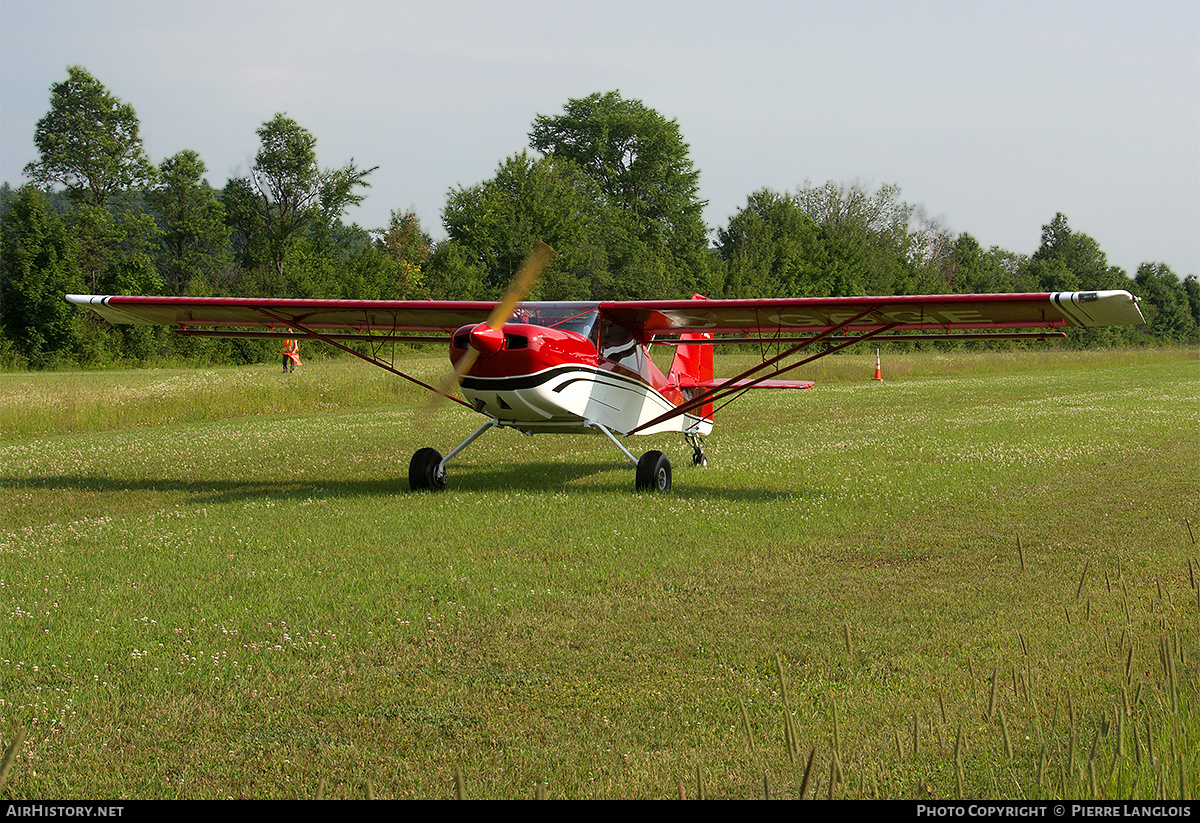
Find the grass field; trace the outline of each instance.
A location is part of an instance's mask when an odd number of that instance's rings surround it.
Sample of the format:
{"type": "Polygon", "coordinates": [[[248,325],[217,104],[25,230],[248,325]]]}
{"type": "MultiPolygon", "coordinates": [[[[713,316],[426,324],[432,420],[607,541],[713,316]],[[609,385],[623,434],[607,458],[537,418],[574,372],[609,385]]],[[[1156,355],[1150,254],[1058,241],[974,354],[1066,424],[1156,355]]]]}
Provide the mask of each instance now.
{"type": "MultiPolygon", "coordinates": [[[[678,435],[634,439],[634,453],[657,447],[673,458],[676,485],[669,496],[635,494],[632,468],[606,439],[489,433],[453,462],[444,494],[409,494],[407,460],[422,445],[448,451],[478,424],[451,403],[430,414],[419,388],[354,362],[321,360],[288,377],[278,367],[0,375],[0,744],[20,740],[0,794],[10,798],[451,798],[813,797],[1196,798],[1200,791],[1200,550],[1200,360],[1194,350],[990,353],[883,355],[884,382],[873,382],[874,354],[829,357],[803,376],[819,382],[808,392],[758,392],[727,408],[707,446],[709,468],[694,468],[678,435]]],[[[445,356],[411,355],[418,375],[441,375],[445,356]]]]}

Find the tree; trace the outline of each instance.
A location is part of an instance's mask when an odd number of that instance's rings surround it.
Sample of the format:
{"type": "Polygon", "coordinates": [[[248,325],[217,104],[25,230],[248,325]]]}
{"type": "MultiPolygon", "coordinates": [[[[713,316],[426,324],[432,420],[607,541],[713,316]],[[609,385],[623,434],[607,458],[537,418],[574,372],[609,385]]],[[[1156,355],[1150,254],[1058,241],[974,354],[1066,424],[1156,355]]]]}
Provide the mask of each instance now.
{"type": "MultiPolygon", "coordinates": [[[[530,135],[531,146],[546,155],[574,163],[597,184],[605,199],[623,215],[622,225],[613,227],[612,239],[622,247],[610,249],[610,260],[617,261],[624,277],[645,277],[650,292],[688,293],[707,280],[707,231],[701,216],[705,203],[697,198],[699,174],[693,167],[676,121],[668,120],[639,101],[623,99],[617,91],[569,100],[562,115],[537,117],[530,135]],[[661,272],[669,282],[653,284],[654,272],[661,272]]],[[[620,291],[637,292],[639,288],[626,286],[620,291]]]]}
{"type": "Polygon", "coordinates": [[[26,185],[17,191],[0,223],[0,329],[22,355],[35,367],[41,367],[59,359],[76,361],[79,332],[79,313],[62,298],[64,294],[81,292],[82,280],[76,256],[76,245],[61,218],[50,210],[45,199],[33,185],[26,185]]]}
{"type": "Polygon", "coordinates": [[[143,187],[154,179],[155,170],[145,154],[139,134],[139,123],[133,108],[110,94],[104,86],[80,66],[68,68],[68,79],[51,87],[51,111],[36,124],[35,142],[42,159],[25,167],[25,172],[34,183],[44,186],[61,183],[72,197],[95,206],[105,206],[111,198],[128,190],[143,187]]]}
{"type": "Polygon", "coordinates": [[[195,151],[185,150],[163,161],[159,168],[160,185],[146,194],[146,200],[157,213],[162,229],[156,256],[156,262],[167,292],[173,294],[210,294],[220,275],[232,263],[229,252],[230,230],[226,224],[224,208],[214,192],[203,179],[206,166],[195,151]]]}
{"type": "MultiPolygon", "coordinates": [[[[474,280],[461,265],[474,266],[491,293],[498,295],[508,284],[533,246],[541,239],[556,249],[557,257],[533,293],[543,299],[598,299],[605,296],[609,285],[608,253],[612,212],[595,183],[572,162],[551,156],[537,159],[524,152],[506,159],[500,166],[494,178],[472,187],[461,187],[451,192],[443,214],[443,223],[459,254],[449,255],[448,251],[434,257],[433,268],[452,263],[458,269],[453,279],[466,285],[474,280]]],[[[436,279],[445,280],[439,272],[436,279]]]]}
{"type": "Polygon", "coordinates": [[[1184,279],[1183,284],[1189,307],[1195,326],[1200,330],[1200,282],[1195,275],[1189,275],[1184,279]]]}
{"type": "Polygon", "coordinates": [[[1139,267],[1135,279],[1136,289],[1142,300],[1142,307],[1150,334],[1158,340],[1178,343],[1194,341],[1197,336],[1197,325],[1194,317],[1186,283],[1182,281],[1164,264],[1143,263],[1139,267]]]}
{"type": "MultiPolygon", "coordinates": [[[[1030,259],[1029,268],[1032,289],[1040,291],[1077,291],[1119,289],[1136,291],[1136,287],[1121,268],[1108,265],[1106,256],[1096,241],[1087,235],[1073,231],[1064,215],[1059,212],[1050,223],[1043,226],[1040,246],[1030,259]]],[[[1088,327],[1068,329],[1070,343],[1078,347],[1119,345],[1146,340],[1147,327],[1088,327]]]]}
{"type": "Polygon", "coordinates": [[[421,229],[417,215],[412,212],[391,211],[389,226],[377,243],[395,264],[395,292],[392,296],[398,299],[416,298],[423,293],[424,285],[423,271],[430,259],[432,252],[432,241],[428,234],[421,229]]]}
{"type": "Polygon", "coordinates": [[[931,262],[931,235],[937,232],[931,224],[920,219],[917,209],[901,200],[899,187],[884,184],[873,194],[858,184],[847,186],[831,181],[818,187],[807,184],[798,190],[795,197],[800,208],[821,228],[826,250],[827,282],[826,293],[832,296],[863,294],[910,294],[922,280],[919,269],[931,262]],[[915,217],[921,225],[918,232],[909,231],[915,217]]]}
{"type": "Polygon", "coordinates": [[[731,218],[728,227],[718,231],[717,254],[726,266],[724,296],[734,298],[807,296],[824,292],[825,268],[822,264],[825,252],[818,225],[799,205],[795,197],[763,189],[749,196],[746,206],[731,218]]]}
{"type": "Polygon", "coordinates": [[[231,181],[226,192],[226,208],[242,236],[238,245],[244,264],[270,263],[281,279],[289,243],[307,230],[328,231],[339,221],[346,209],[364,199],[358,190],[370,186],[366,179],[377,167],[359,170],[352,161],[340,169],[321,170],[317,163],[315,137],[293,120],[280,113],[257,130],[261,144],[249,177],[231,181]]]}
{"type": "Polygon", "coordinates": [[[985,252],[975,238],[967,233],[962,233],[954,241],[951,248],[951,259],[947,287],[955,293],[1006,293],[1031,291],[1035,289],[1028,270],[1028,258],[993,247],[985,252]]]}
{"type": "Polygon", "coordinates": [[[1065,215],[1058,213],[1052,221],[1042,227],[1041,245],[1031,258],[1031,272],[1038,280],[1038,288],[1044,291],[1069,291],[1093,289],[1130,289],[1129,278],[1121,268],[1109,266],[1105,255],[1095,240],[1084,234],[1071,231],[1065,215]]]}
{"type": "Polygon", "coordinates": [[[153,265],[152,254],[158,242],[158,227],[153,218],[139,209],[114,210],[81,202],[68,215],[68,225],[78,244],[78,259],[88,289],[91,293],[112,294],[156,294],[161,291],[162,281],[153,265]]]}
{"type": "Polygon", "coordinates": [[[78,259],[90,291],[108,293],[155,293],[162,286],[150,262],[149,250],[156,242],[157,227],[130,195],[155,180],[156,172],[146,157],[139,134],[139,124],[133,108],[115,97],[82,67],[70,66],[67,80],[52,86],[51,111],[36,125],[35,142],[41,154],[40,162],[28,164],[25,171],[36,184],[48,187],[61,183],[74,206],[67,219],[78,244],[78,259]]]}

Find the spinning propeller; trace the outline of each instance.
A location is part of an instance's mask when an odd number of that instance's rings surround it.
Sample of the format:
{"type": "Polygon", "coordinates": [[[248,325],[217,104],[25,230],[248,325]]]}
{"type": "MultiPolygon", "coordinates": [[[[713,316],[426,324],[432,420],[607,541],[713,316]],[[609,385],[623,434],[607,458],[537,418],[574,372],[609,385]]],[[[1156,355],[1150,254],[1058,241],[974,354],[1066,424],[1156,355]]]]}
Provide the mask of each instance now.
{"type": "Polygon", "coordinates": [[[504,341],[502,327],[512,313],[517,303],[526,297],[552,262],[556,254],[548,244],[539,241],[525,259],[500,302],[498,302],[486,320],[471,331],[469,347],[456,363],[453,371],[442,384],[442,393],[448,395],[457,388],[480,356],[491,356],[500,350],[504,341]]]}

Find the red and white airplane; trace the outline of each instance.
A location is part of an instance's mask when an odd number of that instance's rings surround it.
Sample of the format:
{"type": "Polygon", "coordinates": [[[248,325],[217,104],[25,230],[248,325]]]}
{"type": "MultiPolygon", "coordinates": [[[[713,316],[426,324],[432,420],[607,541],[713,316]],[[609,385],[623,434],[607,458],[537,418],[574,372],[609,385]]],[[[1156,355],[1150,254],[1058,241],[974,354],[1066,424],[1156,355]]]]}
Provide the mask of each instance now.
{"type": "Polygon", "coordinates": [[[518,302],[527,280],[499,302],[457,301],[402,301],[68,295],[67,301],[89,307],[112,323],[168,325],[182,335],[290,339],[298,332],[346,351],[484,415],[488,420],[446,455],[425,447],[413,455],[408,473],[411,489],[443,489],[447,464],[488,429],[507,427],[529,434],[597,432],[607,436],[636,466],[636,489],[665,492],[671,488],[671,461],[657,450],[635,458],[618,437],[680,431],[693,449],[693,463],[704,466],[703,437],[712,431],[714,408],[751,388],[809,388],[813,382],[778,379],[781,375],[823,356],[861,342],[945,338],[947,332],[964,330],[950,339],[1062,337],[1061,327],[1144,324],[1136,298],[1124,290],[1055,293],[718,300],[705,299],[580,302],[518,302]],[[438,388],[397,369],[395,343],[448,342],[455,380],[438,388]],[[757,344],[763,356],[753,368],[727,379],[713,377],[713,346],[724,344],[757,344]],[[652,343],[675,346],[673,362],[665,375],[648,356],[652,343]]]}

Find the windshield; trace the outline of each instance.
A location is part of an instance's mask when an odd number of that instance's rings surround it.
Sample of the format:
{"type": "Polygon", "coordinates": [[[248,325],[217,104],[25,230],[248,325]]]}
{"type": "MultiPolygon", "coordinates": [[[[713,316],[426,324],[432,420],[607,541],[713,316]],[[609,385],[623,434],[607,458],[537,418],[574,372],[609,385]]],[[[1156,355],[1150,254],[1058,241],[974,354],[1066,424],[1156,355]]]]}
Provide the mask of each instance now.
{"type": "Polygon", "coordinates": [[[574,302],[572,303],[533,303],[519,304],[513,315],[513,320],[551,328],[563,329],[577,333],[586,338],[594,340],[598,317],[597,304],[574,302]]]}

